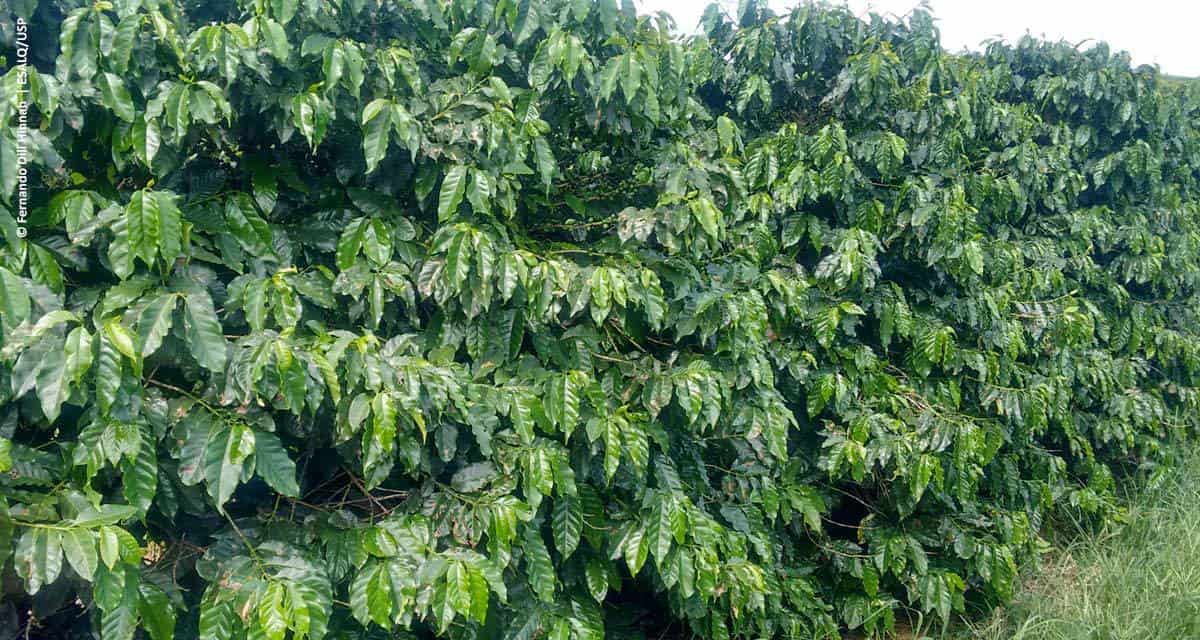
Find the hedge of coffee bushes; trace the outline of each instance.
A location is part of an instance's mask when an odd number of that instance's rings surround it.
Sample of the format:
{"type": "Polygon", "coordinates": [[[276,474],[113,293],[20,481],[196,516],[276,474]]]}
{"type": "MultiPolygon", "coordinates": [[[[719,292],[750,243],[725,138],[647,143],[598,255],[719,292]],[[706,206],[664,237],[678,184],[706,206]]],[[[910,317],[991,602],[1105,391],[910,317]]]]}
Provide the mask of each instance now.
{"type": "Polygon", "coordinates": [[[1200,91],[1093,43],[996,42],[971,55],[945,52],[931,14],[860,18],[843,7],[806,4],[782,16],[751,0],[732,13],[711,6],[695,37],[611,0],[9,0],[0,101],[0,555],[4,566],[0,626],[28,638],[311,640],[353,638],[805,638],[886,633],[910,614],[943,620],[1010,596],[1018,566],[1040,549],[1045,523],[1066,511],[1102,522],[1118,515],[1113,480],[1193,434],[1200,422],[1200,91]]]}

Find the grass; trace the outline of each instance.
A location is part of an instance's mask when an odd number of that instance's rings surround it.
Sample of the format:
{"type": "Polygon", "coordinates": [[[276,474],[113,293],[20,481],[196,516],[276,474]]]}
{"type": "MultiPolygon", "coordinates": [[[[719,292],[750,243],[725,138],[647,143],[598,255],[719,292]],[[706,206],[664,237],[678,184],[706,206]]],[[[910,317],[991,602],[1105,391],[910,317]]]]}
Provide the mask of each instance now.
{"type": "Polygon", "coordinates": [[[988,619],[970,624],[968,630],[955,637],[990,640],[1168,640],[1200,638],[1200,455],[1191,455],[1149,481],[1130,494],[1128,523],[1097,532],[1077,531],[1066,548],[1052,553],[1031,573],[1025,576],[1014,602],[988,619]]]}

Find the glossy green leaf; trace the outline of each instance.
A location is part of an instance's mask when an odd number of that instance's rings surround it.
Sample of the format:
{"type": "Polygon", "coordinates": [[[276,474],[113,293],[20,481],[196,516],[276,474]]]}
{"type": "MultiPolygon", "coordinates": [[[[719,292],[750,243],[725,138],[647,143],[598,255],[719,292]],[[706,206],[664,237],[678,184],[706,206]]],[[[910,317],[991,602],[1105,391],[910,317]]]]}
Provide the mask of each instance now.
{"type": "Polygon", "coordinates": [[[438,217],[439,221],[449,220],[457,211],[463,199],[466,188],[467,167],[462,165],[454,165],[445,174],[438,198],[438,217]]]}
{"type": "Polygon", "coordinates": [[[184,296],[184,313],[185,331],[190,350],[197,363],[211,371],[218,372],[223,371],[226,360],[226,343],[221,325],[216,315],[211,298],[206,292],[193,292],[184,296]]]}
{"type": "Polygon", "coordinates": [[[545,602],[553,601],[556,588],[555,574],[552,562],[547,549],[540,535],[534,529],[529,529],[524,541],[523,550],[525,554],[527,574],[530,586],[539,599],[545,602]]]}
{"type": "Polygon", "coordinates": [[[131,96],[122,79],[111,73],[103,73],[98,76],[98,82],[101,93],[101,99],[104,105],[115,113],[117,117],[127,122],[132,122],[136,116],[134,105],[131,96]]]}
{"type": "Polygon", "coordinates": [[[285,496],[300,497],[300,488],[296,480],[296,465],[285,449],[277,436],[271,433],[259,431],[254,436],[256,462],[255,466],[256,472],[274,489],[285,496]]]}
{"type": "Polygon", "coordinates": [[[554,541],[556,549],[562,557],[568,557],[572,555],[579,545],[583,522],[583,518],[581,508],[577,498],[566,496],[555,499],[553,504],[551,521],[554,541]]]}
{"type": "Polygon", "coordinates": [[[61,548],[68,562],[77,575],[88,581],[92,580],[98,564],[97,536],[93,531],[85,529],[72,529],[63,532],[61,536],[61,548]]]}

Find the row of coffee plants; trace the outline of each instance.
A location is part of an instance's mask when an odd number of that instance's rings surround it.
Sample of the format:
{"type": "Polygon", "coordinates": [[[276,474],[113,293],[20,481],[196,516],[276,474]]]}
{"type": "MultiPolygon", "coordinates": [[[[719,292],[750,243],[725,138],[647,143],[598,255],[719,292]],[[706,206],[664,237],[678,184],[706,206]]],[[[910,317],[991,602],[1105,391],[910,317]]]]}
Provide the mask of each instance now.
{"type": "Polygon", "coordinates": [[[598,640],[605,637],[798,638],[886,632],[906,611],[948,620],[972,601],[1003,601],[1047,518],[1064,509],[1113,518],[1113,474],[1144,462],[1200,425],[1200,92],[1106,49],[1024,39],[965,56],[944,52],[930,14],[861,20],[844,8],[806,4],[783,16],[748,0],[732,15],[710,7],[698,36],[676,37],[666,17],[641,15],[625,0],[12,0],[0,94],[0,563],[5,564],[0,623],[32,638],[179,639],[482,638],[598,640]]]}

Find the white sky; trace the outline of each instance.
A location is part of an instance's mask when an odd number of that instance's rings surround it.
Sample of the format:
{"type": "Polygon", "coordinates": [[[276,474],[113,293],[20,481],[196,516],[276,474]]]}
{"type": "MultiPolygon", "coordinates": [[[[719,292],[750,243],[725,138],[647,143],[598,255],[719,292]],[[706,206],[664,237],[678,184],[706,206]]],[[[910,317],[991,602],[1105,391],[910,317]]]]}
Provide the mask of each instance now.
{"type": "MultiPolygon", "coordinates": [[[[943,46],[951,50],[978,49],[983,41],[997,36],[1012,42],[1027,32],[1052,40],[1065,39],[1073,44],[1088,39],[1107,41],[1114,50],[1130,51],[1134,64],[1157,64],[1165,74],[1200,77],[1200,0],[978,0],[927,0],[941,32],[943,46]]],[[[642,12],[668,11],[674,16],[681,31],[693,32],[709,0],[635,0],[642,12]]],[[[856,13],[865,16],[869,10],[881,14],[903,15],[919,4],[919,0],[846,0],[846,4],[856,13]]],[[[797,4],[800,0],[770,0],[770,5],[779,12],[797,4]]],[[[738,0],[720,0],[732,13],[738,0]]]]}

